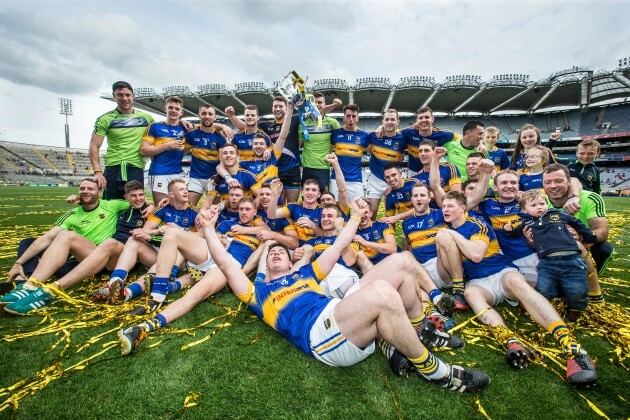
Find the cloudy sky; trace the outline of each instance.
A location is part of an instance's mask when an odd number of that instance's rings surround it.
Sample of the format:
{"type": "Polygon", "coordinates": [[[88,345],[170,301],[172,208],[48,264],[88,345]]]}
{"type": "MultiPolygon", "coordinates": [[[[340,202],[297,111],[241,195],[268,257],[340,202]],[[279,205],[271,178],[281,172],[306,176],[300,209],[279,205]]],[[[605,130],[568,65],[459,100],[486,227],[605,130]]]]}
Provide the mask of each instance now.
{"type": "Polygon", "coordinates": [[[387,77],[396,84],[402,76],[418,75],[433,76],[439,83],[448,75],[475,74],[486,80],[499,73],[526,73],[534,80],[545,78],[553,72],[577,65],[613,70],[621,58],[630,56],[630,1],[619,0],[492,1],[408,0],[371,1],[320,0],[311,2],[284,0],[251,1],[243,0],[188,0],[115,2],[95,0],[5,0],[0,3],[0,140],[64,147],[64,117],[59,114],[58,97],[71,98],[74,103],[74,115],[70,118],[71,146],[87,148],[95,118],[116,105],[98,97],[117,80],[127,80],[135,87],[153,87],[159,92],[163,86],[188,85],[194,92],[199,84],[221,83],[231,87],[237,82],[260,81],[270,85],[293,68],[313,79],[334,77],[343,78],[353,85],[358,77],[374,76],[387,77]]]}

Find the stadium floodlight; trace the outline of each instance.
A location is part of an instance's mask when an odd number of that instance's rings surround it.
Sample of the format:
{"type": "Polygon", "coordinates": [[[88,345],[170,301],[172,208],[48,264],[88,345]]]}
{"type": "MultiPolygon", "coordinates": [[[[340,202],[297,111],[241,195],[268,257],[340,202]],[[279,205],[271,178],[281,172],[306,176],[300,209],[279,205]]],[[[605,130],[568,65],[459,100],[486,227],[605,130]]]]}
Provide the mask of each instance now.
{"type": "Polygon", "coordinates": [[[69,126],[68,119],[68,115],[73,115],[73,105],[71,99],[63,98],[59,98],[58,103],[59,101],[60,114],[65,115],[65,138],[66,148],[70,148],[69,126]]]}
{"type": "Polygon", "coordinates": [[[225,84],[206,84],[202,85],[199,85],[197,89],[197,95],[227,95],[228,93],[225,84]]]}
{"type": "Polygon", "coordinates": [[[168,97],[169,96],[194,96],[188,86],[166,86],[168,87],[164,87],[163,92],[164,96],[168,97]]]}
{"type": "Polygon", "coordinates": [[[262,82],[243,82],[235,84],[235,91],[237,94],[242,93],[252,93],[256,92],[267,93],[267,90],[262,82]]]}

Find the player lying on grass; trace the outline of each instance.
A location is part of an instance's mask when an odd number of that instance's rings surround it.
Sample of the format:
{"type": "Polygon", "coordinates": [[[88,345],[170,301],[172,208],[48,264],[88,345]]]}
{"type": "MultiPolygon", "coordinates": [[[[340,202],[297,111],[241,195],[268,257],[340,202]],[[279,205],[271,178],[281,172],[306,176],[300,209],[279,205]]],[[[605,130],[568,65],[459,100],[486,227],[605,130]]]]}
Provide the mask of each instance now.
{"type": "MultiPolygon", "coordinates": [[[[325,296],[317,283],[331,270],[345,248],[350,245],[362,215],[369,209],[363,199],[355,199],[352,204],[353,215],[334,243],[313,264],[307,264],[294,271],[287,248],[275,243],[268,247],[267,266],[266,273],[259,273],[253,285],[224,249],[215,229],[218,211],[203,212],[200,221],[212,257],[226,277],[233,292],[260,318],[305,353],[331,366],[351,366],[367,358],[374,351],[374,342],[379,336],[394,346],[412,362],[421,378],[453,390],[475,392],[488,386],[490,379],[484,372],[444,363],[428,351],[421,342],[413,325],[421,322],[423,317],[417,306],[415,293],[403,297],[391,284],[379,279],[384,277],[404,279],[412,274],[405,263],[406,256],[402,254],[391,256],[363,277],[367,284],[341,300],[325,296]]],[[[120,336],[125,348],[133,349],[146,335],[145,327],[139,326],[127,330],[120,336]]]]}

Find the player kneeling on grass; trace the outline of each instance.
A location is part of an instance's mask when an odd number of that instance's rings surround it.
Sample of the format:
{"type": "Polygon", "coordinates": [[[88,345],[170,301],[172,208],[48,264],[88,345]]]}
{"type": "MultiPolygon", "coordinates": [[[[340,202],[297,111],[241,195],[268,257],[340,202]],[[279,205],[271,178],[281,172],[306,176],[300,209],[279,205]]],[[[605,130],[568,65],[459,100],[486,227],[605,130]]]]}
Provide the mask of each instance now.
{"type": "Polygon", "coordinates": [[[501,252],[495,234],[485,223],[474,217],[468,215],[466,211],[466,198],[462,192],[449,192],[444,196],[442,209],[444,218],[451,229],[442,229],[443,233],[452,235],[464,259],[463,266],[464,273],[468,280],[465,286],[465,297],[476,314],[480,314],[479,319],[484,323],[498,328],[494,329],[495,335],[501,340],[506,340],[508,347],[506,358],[508,365],[517,368],[528,367],[530,352],[512,336],[498,312],[491,308],[495,305],[505,301],[515,306],[520,302],[533,319],[554,337],[567,357],[567,381],[574,385],[589,385],[597,382],[597,374],[593,363],[587,353],[570,334],[569,330],[561,318],[548,301],[528,284],[523,276],[507,259],[501,252]]]}
{"type": "MultiPolygon", "coordinates": [[[[259,272],[254,285],[250,282],[223,247],[215,229],[218,213],[215,208],[201,214],[200,222],[213,259],[225,275],[232,290],[255,314],[306,354],[331,366],[351,366],[367,358],[374,351],[374,342],[379,336],[394,346],[413,363],[420,377],[453,390],[473,392],[486,388],[491,379],[481,371],[448,365],[430,353],[421,342],[411,323],[422,317],[415,303],[415,292],[413,296],[413,304],[406,300],[388,283],[373,276],[377,274],[393,277],[408,274],[394,265],[403,261],[399,255],[391,256],[393,264],[382,271],[372,271],[365,276],[370,282],[342,300],[325,296],[318,284],[332,269],[344,249],[349,246],[358,226],[360,218],[367,210],[367,203],[357,197],[352,204],[353,215],[334,243],[314,263],[304,265],[295,270],[286,247],[276,243],[267,246],[266,273],[259,272]]],[[[135,334],[133,330],[120,336],[124,346],[132,349],[146,336],[145,329],[135,334]]]]}

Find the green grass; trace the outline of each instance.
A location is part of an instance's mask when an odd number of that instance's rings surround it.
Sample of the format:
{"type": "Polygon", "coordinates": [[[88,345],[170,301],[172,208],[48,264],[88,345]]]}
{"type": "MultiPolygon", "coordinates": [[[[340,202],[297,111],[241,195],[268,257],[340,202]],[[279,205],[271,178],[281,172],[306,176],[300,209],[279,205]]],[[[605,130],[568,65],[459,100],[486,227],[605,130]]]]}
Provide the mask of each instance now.
{"type": "MultiPolygon", "coordinates": [[[[136,324],[138,319],[116,316],[117,306],[108,312],[88,306],[58,302],[47,310],[48,318],[38,315],[19,318],[0,315],[0,387],[8,387],[53,366],[65,369],[104,350],[103,354],[83,364],[85,369],[70,369],[60,377],[52,373],[50,381],[19,400],[18,418],[54,417],[75,418],[180,418],[257,418],[261,417],[278,418],[481,418],[473,396],[458,394],[421,382],[416,378],[398,379],[391,374],[382,356],[376,353],[366,361],[350,368],[338,369],[328,367],[303,354],[245,310],[200,327],[203,322],[238,308],[238,300],[224,290],[198,307],[191,313],[142,343],[139,351],[131,357],[120,358],[114,331],[122,325],[136,324]],[[68,319],[66,342],[63,334],[43,334],[6,341],[19,333],[37,331],[68,319]],[[185,409],[183,400],[192,392],[201,394],[198,405],[185,409]],[[101,324],[78,329],[79,321],[90,318],[101,324]],[[188,349],[181,347],[207,337],[212,338],[188,349]],[[89,339],[109,330],[113,331],[85,346],[89,339]]],[[[492,349],[488,340],[483,339],[457,352],[439,353],[445,361],[477,366],[493,378],[490,387],[478,397],[481,405],[490,418],[593,418],[598,417],[580,396],[557,376],[540,364],[517,373],[506,366],[501,352],[492,349]]],[[[42,234],[62,212],[70,208],[63,199],[73,189],[25,187],[0,187],[0,275],[5,275],[15,258],[14,252],[20,237],[42,234]]],[[[598,387],[581,393],[611,418],[627,418],[630,414],[630,373],[612,355],[613,346],[599,336],[593,327],[576,331],[580,340],[597,362],[601,379],[598,387]]],[[[616,223],[611,233],[619,256],[602,280],[619,279],[628,282],[630,236],[627,232],[630,199],[606,198],[610,219],[616,223]]],[[[630,306],[630,292],[626,286],[605,286],[607,301],[619,303],[627,310],[630,306]]],[[[545,336],[523,315],[514,310],[525,336],[539,343],[545,336]]],[[[73,297],[84,300],[88,290],[98,287],[99,279],[70,292],[73,297]]],[[[485,331],[472,326],[464,330],[467,340],[485,331]]],[[[0,412],[0,417],[12,416],[10,408],[0,412]]],[[[0,404],[12,394],[0,392],[0,404]]]]}

